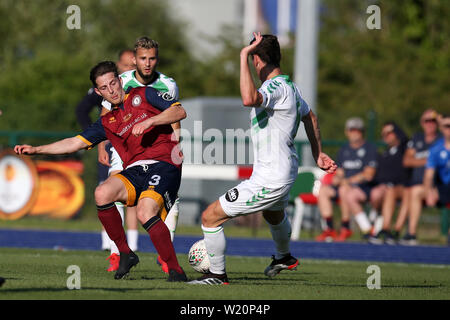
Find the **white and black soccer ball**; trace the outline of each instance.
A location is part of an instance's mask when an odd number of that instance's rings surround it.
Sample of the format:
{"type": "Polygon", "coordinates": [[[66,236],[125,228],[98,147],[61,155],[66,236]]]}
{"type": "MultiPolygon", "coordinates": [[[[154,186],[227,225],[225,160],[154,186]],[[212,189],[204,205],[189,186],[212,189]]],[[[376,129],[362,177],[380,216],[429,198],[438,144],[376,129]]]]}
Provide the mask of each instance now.
{"type": "Polygon", "coordinates": [[[206,249],[205,244],[203,239],[201,239],[193,244],[190,249],[189,251],[188,260],[189,258],[189,263],[194,270],[200,273],[206,273],[208,272],[210,267],[210,263],[208,255],[206,249]]]}

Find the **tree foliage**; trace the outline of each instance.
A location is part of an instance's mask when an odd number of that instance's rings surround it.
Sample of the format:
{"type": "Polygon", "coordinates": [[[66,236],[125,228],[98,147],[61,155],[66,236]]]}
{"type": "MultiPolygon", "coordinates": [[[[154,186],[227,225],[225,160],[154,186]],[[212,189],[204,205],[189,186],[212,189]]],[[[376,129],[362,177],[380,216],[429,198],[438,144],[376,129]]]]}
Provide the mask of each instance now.
{"type": "Polygon", "coordinates": [[[434,108],[441,112],[450,108],[450,79],[448,75],[450,64],[449,36],[450,32],[450,5],[449,1],[421,0],[384,1],[324,0],[321,19],[318,96],[318,108],[325,136],[335,137],[337,132],[342,135],[343,122],[346,117],[357,115],[367,118],[367,110],[374,110],[377,115],[378,128],[385,121],[394,120],[411,133],[419,128],[418,118],[426,108],[434,108]],[[381,30],[369,30],[366,26],[367,13],[366,9],[369,4],[377,4],[381,10],[381,30]]]}
{"type": "MultiPolygon", "coordinates": [[[[90,87],[88,76],[90,68],[100,60],[116,60],[119,50],[132,46],[138,36],[147,35],[157,40],[161,45],[159,70],[175,78],[179,86],[181,99],[196,96],[239,96],[239,52],[243,44],[240,26],[225,26],[220,36],[212,40],[222,45],[219,55],[195,60],[189,53],[184,34],[185,24],[173,15],[165,2],[154,0],[123,1],[119,0],[70,0],[51,1],[1,0],[0,5],[0,92],[2,99],[0,125],[3,130],[31,129],[36,130],[79,130],[74,113],[74,107],[90,87]],[[66,25],[67,7],[74,4],[81,8],[81,30],[69,30],[66,25]]],[[[378,127],[385,121],[394,119],[410,134],[419,128],[418,120],[423,110],[432,107],[442,112],[449,109],[450,99],[448,70],[450,70],[450,2],[435,0],[338,0],[321,0],[318,67],[318,93],[317,108],[324,138],[343,139],[343,125],[347,117],[358,115],[367,119],[370,110],[375,111],[378,127]],[[381,8],[381,30],[369,30],[366,26],[367,8],[372,3],[381,8]]],[[[283,49],[282,71],[293,76],[294,52],[292,46],[283,49]]]]}
{"type": "Polygon", "coordinates": [[[177,81],[182,96],[195,94],[192,90],[196,81],[194,77],[190,77],[191,69],[195,64],[182,37],[183,23],[173,18],[163,2],[154,0],[136,0],[132,2],[116,0],[82,0],[76,1],[68,0],[54,1],[50,0],[28,1],[3,0],[0,4],[0,71],[0,93],[2,100],[3,115],[0,120],[2,130],[79,130],[75,117],[75,107],[90,87],[89,72],[93,65],[102,60],[116,60],[121,49],[131,48],[138,37],[146,35],[157,40],[161,48],[160,71],[174,77],[177,81]],[[79,5],[81,14],[81,28],[70,30],[65,23],[71,15],[65,11],[71,5],[79,5]]]}

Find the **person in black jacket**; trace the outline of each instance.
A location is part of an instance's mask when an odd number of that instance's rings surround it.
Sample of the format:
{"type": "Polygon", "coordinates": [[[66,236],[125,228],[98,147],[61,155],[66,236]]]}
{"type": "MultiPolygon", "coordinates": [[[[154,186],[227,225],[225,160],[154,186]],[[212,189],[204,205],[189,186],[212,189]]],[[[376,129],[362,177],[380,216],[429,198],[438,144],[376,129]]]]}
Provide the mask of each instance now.
{"type": "MultiPolygon", "coordinates": [[[[382,219],[382,230],[375,236],[369,238],[369,243],[380,244],[384,243],[391,244],[395,244],[397,235],[393,235],[390,231],[392,218],[395,210],[397,200],[406,201],[404,194],[406,190],[405,186],[409,180],[409,170],[403,164],[403,157],[407,147],[408,138],[402,129],[394,122],[387,122],[383,125],[381,133],[383,140],[386,144],[386,148],[383,153],[379,155],[378,168],[375,178],[377,185],[371,192],[371,204],[376,209],[381,210],[382,219]]],[[[407,211],[407,202],[401,204],[400,210],[407,211]]]]}

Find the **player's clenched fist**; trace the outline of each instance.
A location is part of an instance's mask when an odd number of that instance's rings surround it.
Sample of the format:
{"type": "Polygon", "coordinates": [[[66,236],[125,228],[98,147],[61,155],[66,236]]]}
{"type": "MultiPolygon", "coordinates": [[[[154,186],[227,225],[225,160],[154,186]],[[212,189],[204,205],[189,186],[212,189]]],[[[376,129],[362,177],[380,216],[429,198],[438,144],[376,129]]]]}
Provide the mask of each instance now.
{"type": "Polygon", "coordinates": [[[15,153],[20,154],[33,154],[36,152],[36,148],[30,145],[16,145],[14,148],[15,153]]]}
{"type": "Polygon", "coordinates": [[[139,136],[143,134],[145,130],[147,130],[152,124],[151,118],[146,120],[141,122],[134,125],[132,129],[132,134],[135,136],[139,136]]]}

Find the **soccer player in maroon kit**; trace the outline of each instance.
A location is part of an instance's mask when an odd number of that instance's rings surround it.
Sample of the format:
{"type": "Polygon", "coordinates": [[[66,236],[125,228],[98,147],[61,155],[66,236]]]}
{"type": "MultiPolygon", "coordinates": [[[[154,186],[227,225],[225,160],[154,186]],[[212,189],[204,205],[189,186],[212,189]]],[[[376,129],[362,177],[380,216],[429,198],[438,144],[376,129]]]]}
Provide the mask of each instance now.
{"type": "Polygon", "coordinates": [[[148,233],[159,255],[168,264],[169,270],[168,281],[187,281],[187,277],[178,262],[168,229],[163,221],[175,200],[180,185],[182,156],[176,137],[171,124],[186,118],[186,112],[178,101],[150,87],[133,88],[124,92],[115,63],[110,61],[99,62],[91,71],[90,77],[97,93],[112,104],[112,110],[106,114],[79,135],[42,146],[18,145],[13,149],[19,154],[65,154],[92,147],[105,140],[109,140],[120,155],[125,169],[121,172],[110,177],[95,189],[95,199],[99,218],[109,236],[116,244],[120,252],[120,265],[114,277],[120,279],[127,275],[130,269],[139,262],[139,258],[128,246],[120,215],[114,203],[116,201],[124,202],[129,206],[137,205],[137,218],[148,233]]]}

